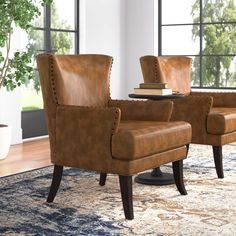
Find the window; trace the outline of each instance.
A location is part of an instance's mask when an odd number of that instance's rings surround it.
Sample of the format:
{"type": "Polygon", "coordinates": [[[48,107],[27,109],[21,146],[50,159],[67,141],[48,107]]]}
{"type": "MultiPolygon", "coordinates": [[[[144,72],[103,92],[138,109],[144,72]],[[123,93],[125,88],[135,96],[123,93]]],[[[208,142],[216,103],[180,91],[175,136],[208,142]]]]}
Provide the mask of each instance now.
{"type": "Polygon", "coordinates": [[[77,0],[54,0],[51,6],[46,6],[42,7],[42,12],[41,17],[38,18],[35,23],[35,29],[34,33],[39,36],[38,45],[36,45],[38,51],[43,51],[56,53],[61,54],[69,53],[72,54],[79,52],[78,36],[78,29],[79,19],[78,15],[79,9],[77,0]]]}
{"type": "MultiPolygon", "coordinates": [[[[28,49],[32,54],[33,59],[37,54],[45,52],[57,54],[75,54],[79,53],[79,28],[78,30],[79,22],[79,0],[54,0],[51,6],[41,6],[40,0],[36,0],[41,13],[40,17],[35,20],[33,29],[29,32],[28,39],[28,49]]],[[[35,60],[34,63],[35,71],[33,80],[30,80],[28,84],[22,88],[22,122],[23,138],[27,138],[40,136],[48,134],[43,110],[43,103],[42,94],[40,90],[39,78],[35,60]]]]}
{"type": "Polygon", "coordinates": [[[159,36],[158,45],[159,55],[167,56],[176,55],[180,55],[192,57],[193,61],[192,78],[192,87],[211,88],[236,88],[236,0],[179,0],[175,1],[171,0],[158,0],[159,8],[158,7],[159,14],[158,18],[159,22],[159,36]]]}
{"type": "MultiPolygon", "coordinates": [[[[51,6],[41,6],[41,1],[37,0],[37,4],[41,12],[40,17],[35,20],[34,25],[34,29],[29,32],[29,43],[28,45],[29,49],[32,53],[33,57],[40,53],[47,52],[57,54],[72,54],[79,53],[79,32],[78,28],[79,22],[79,5],[78,0],[54,0],[51,6]]],[[[43,109],[43,103],[41,94],[40,89],[39,80],[37,71],[35,68],[35,72],[34,79],[23,89],[22,96],[22,111],[30,110],[43,109]]],[[[34,62],[34,66],[36,67],[36,62],[34,62]]]]}

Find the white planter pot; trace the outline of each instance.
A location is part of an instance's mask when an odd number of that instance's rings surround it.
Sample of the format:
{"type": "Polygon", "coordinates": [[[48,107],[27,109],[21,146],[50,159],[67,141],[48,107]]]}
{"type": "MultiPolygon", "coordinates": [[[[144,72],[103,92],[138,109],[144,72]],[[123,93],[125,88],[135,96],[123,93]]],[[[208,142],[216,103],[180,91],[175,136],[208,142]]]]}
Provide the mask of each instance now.
{"type": "Polygon", "coordinates": [[[0,159],[2,159],[6,158],[7,155],[9,151],[11,140],[11,127],[9,126],[0,124],[0,159]]]}

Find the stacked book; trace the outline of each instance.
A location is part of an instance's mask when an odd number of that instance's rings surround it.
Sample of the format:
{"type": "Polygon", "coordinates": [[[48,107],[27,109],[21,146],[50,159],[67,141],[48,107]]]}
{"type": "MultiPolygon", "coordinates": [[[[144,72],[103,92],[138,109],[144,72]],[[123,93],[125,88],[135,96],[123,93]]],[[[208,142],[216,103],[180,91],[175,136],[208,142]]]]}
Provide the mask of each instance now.
{"type": "Polygon", "coordinates": [[[134,94],[139,95],[171,95],[172,93],[172,89],[170,88],[168,88],[168,84],[166,83],[141,83],[140,85],[139,83],[139,88],[134,88],[134,94]]]}

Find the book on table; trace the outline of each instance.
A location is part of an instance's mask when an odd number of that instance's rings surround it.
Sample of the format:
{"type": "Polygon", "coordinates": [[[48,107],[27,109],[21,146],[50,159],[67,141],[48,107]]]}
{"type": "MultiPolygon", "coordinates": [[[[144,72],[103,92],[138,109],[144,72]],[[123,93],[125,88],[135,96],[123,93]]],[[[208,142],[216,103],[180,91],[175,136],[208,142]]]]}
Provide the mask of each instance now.
{"type": "Polygon", "coordinates": [[[139,88],[146,89],[165,89],[169,88],[167,83],[140,83],[139,86],[139,88]]]}
{"type": "Polygon", "coordinates": [[[139,95],[172,95],[172,89],[170,88],[157,89],[153,89],[149,88],[150,89],[138,88],[134,88],[134,94],[139,95]]]}

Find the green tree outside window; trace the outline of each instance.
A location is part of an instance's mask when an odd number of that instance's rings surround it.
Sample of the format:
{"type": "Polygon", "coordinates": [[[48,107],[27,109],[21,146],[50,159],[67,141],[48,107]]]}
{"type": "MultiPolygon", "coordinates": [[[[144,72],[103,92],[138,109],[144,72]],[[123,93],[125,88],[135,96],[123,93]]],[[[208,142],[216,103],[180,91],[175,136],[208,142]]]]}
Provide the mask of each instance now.
{"type": "MultiPolygon", "coordinates": [[[[41,109],[43,104],[41,96],[39,78],[37,70],[35,68],[32,78],[34,83],[28,83],[27,87],[24,92],[23,97],[22,103],[23,105],[22,110],[28,110],[41,109]],[[31,98],[31,100],[28,99],[31,98]]],[[[51,31],[51,42],[52,53],[61,54],[66,54],[70,53],[70,52],[73,47],[73,33],[61,31],[51,31]]],[[[29,42],[28,47],[31,57],[35,60],[36,55],[44,51],[44,30],[37,30],[32,28],[29,32],[28,37],[29,42]]],[[[57,29],[69,30],[70,28],[69,24],[64,20],[60,20],[56,6],[54,2],[51,5],[51,24],[57,29]]],[[[40,22],[42,22],[43,15],[41,15],[35,21],[34,25],[40,25],[40,22]]],[[[36,68],[36,63],[34,63],[35,67],[36,68]]]]}
{"type": "MultiPolygon", "coordinates": [[[[230,87],[235,86],[236,80],[236,73],[231,71],[230,68],[234,66],[236,67],[235,56],[232,55],[236,53],[236,8],[235,4],[233,0],[205,0],[203,3],[203,22],[204,22],[202,30],[203,30],[203,47],[202,51],[203,59],[203,66],[204,72],[203,87],[207,86],[216,87],[230,87]],[[208,55],[216,55],[214,56],[206,56],[208,55]],[[223,56],[225,55],[231,55],[233,56],[223,56]]],[[[199,28],[198,24],[200,20],[199,12],[200,4],[200,0],[196,0],[196,1],[192,8],[192,13],[193,21],[197,25],[193,25],[192,32],[194,40],[199,40],[199,28]]],[[[197,56],[193,63],[194,70],[193,75],[193,84],[198,84],[200,67],[198,58],[197,56]]],[[[233,69],[234,72],[236,68],[233,69]]]]}

